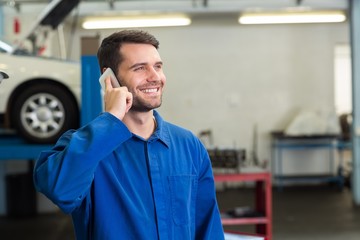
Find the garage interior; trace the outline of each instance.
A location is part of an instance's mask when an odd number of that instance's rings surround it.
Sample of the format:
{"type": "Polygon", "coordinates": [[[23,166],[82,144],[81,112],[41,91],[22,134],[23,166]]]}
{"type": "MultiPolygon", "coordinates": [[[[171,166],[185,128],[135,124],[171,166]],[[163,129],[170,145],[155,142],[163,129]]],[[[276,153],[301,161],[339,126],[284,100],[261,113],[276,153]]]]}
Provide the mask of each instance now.
{"type": "MultiPolygon", "coordinates": [[[[90,19],[152,17],[156,15],[186,16],[191,21],[185,26],[139,27],[157,36],[160,42],[160,53],[165,63],[165,72],[168,79],[160,112],[163,117],[169,121],[189,129],[197,135],[207,148],[212,161],[218,201],[226,231],[254,234],[267,240],[340,239],[360,239],[360,165],[358,129],[360,125],[358,118],[360,71],[360,2],[355,0],[251,0],[188,0],[92,1],[49,1],[14,0],[0,2],[0,38],[17,46],[19,42],[26,42],[24,46],[40,57],[58,58],[79,63],[82,71],[80,76],[82,105],[79,125],[85,124],[99,113],[101,106],[97,67],[94,57],[99,41],[120,28],[85,29],[83,23],[90,19]],[[347,18],[341,22],[261,24],[241,24],[238,19],[246,13],[283,13],[287,12],[343,12],[347,18]],[[83,69],[93,69],[90,73],[83,69]]],[[[15,131],[0,127],[0,239],[75,239],[70,218],[43,196],[33,189],[31,172],[39,152],[50,147],[48,143],[30,143],[15,131]]],[[[9,79],[3,79],[0,85],[0,93],[12,76],[9,71],[9,79]]],[[[0,70],[6,72],[1,66],[4,62],[0,61],[0,70]]]]}

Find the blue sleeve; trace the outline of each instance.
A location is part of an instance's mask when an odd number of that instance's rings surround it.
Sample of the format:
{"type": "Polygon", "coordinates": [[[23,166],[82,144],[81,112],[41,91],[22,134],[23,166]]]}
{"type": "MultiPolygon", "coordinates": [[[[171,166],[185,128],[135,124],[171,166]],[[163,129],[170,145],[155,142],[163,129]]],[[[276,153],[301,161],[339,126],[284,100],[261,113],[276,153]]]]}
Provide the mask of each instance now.
{"type": "Polygon", "coordinates": [[[224,239],[224,234],[217,202],[216,197],[215,185],[212,171],[211,162],[207,153],[205,149],[202,161],[201,171],[199,177],[197,197],[196,208],[196,239],[209,239],[207,240],[215,239],[220,240],[224,239]]]}
{"type": "Polygon", "coordinates": [[[74,209],[78,207],[89,192],[98,163],[113,151],[121,144],[131,137],[131,133],[123,123],[112,115],[108,113],[103,113],[84,127],[64,133],[52,149],[41,153],[35,165],[34,172],[34,183],[37,191],[41,192],[62,209],[66,213],[71,213],[74,209]]]}

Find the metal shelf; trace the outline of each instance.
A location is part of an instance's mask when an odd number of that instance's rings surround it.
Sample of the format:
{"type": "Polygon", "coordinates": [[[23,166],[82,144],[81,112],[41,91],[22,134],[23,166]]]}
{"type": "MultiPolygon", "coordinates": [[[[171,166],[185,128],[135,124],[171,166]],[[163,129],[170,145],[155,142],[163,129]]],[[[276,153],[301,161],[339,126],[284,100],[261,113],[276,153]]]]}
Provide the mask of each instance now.
{"type": "Polygon", "coordinates": [[[264,235],[266,240],[272,240],[272,195],[271,174],[268,172],[257,172],[255,173],[250,173],[228,174],[215,174],[214,176],[215,182],[256,182],[255,191],[255,204],[256,212],[260,212],[264,214],[264,216],[256,217],[232,218],[222,218],[222,225],[238,225],[251,224],[255,225],[256,234],[264,235]]]}
{"type": "Polygon", "coordinates": [[[339,135],[326,135],[304,136],[288,136],[281,134],[273,134],[272,152],[274,164],[274,177],[277,182],[278,188],[279,190],[283,190],[282,189],[284,182],[309,182],[316,183],[329,182],[329,183],[333,182],[337,183],[340,189],[342,189],[344,184],[344,178],[342,172],[342,158],[337,165],[337,169],[333,169],[335,162],[335,155],[337,151],[341,152],[342,148],[339,148],[339,135]],[[329,174],[317,175],[313,174],[309,174],[305,176],[290,176],[284,175],[283,170],[283,162],[287,159],[283,159],[283,151],[290,150],[302,150],[309,151],[318,150],[321,149],[328,150],[329,158],[323,160],[329,161],[330,170],[329,174]]]}

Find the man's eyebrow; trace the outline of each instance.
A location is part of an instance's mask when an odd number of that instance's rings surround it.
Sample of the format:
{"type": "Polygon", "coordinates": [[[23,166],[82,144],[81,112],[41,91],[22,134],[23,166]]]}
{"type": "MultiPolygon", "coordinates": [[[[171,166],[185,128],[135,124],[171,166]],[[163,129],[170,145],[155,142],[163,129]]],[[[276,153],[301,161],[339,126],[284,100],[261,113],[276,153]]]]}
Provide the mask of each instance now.
{"type": "MultiPolygon", "coordinates": [[[[141,62],[143,63],[139,63],[133,64],[133,65],[129,67],[129,69],[133,69],[139,67],[140,66],[144,66],[148,64],[145,62],[141,62]]],[[[159,65],[157,64],[163,65],[163,62],[161,61],[156,62],[154,65],[159,65]]]]}

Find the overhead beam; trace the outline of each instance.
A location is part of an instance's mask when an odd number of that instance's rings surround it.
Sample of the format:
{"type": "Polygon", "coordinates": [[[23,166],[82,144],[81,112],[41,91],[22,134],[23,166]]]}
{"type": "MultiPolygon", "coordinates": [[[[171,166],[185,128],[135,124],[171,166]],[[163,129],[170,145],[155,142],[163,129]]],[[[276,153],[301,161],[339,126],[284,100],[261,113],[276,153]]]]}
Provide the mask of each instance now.
{"type": "MultiPolygon", "coordinates": [[[[247,10],[257,8],[264,10],[269,10],[273,11],[291,7],[296,7],[296,0],[213,0],[142,0],[138,1],[128,0],[101,0],[97,1],[81,1],[77,15],[82,16],[108,14],[127,14],[133,11],[137,13],[159,13],[164,12],[201,13],[225,13],[234,12],[238,13],[247,10]]],[[[301,0],[301,6],[308,7],[312,9],[319,10],[323,9],[330,10],[348,10],[348,1],[344,0],[301,0]]],[[[21,12],[35,12],[37,13],[43,9],[44,5],[48,4],[50,0],[33,0],[16,0],[16,2],[22,6],[27,6],[21,8],[21,12]]],[[[0,5],[11,7],[9,4],[9,0],[0,0],[0,5]]]]}

